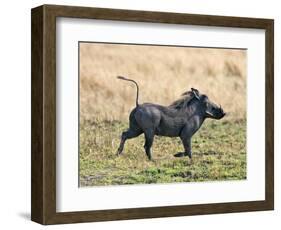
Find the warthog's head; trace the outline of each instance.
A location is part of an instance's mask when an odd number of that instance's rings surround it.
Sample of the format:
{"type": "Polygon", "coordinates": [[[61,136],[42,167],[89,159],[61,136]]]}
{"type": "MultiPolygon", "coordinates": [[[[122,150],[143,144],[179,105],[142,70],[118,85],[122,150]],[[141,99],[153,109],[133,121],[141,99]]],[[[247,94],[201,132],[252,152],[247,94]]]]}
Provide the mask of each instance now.
{"type": "Polygon", "coordinates": [[[195,98],[199,101],[199,105],[202,106],[202,109],[205,114],[205,117],[208,118],[216,119],[220,119],[224,117],[226,113],[224,112],[222,108],[211,101],[209,99],[207,95],[201,94],[200,93],[197,89],[191,88],[191,91],[195,98]]]}

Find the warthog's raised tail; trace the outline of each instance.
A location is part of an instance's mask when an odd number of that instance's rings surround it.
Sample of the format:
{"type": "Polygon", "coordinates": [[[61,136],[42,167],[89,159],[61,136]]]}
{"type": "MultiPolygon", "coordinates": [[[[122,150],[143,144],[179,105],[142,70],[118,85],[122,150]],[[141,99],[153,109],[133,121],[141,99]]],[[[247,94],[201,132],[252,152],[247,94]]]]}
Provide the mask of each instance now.
{"type": "Polygon", "coordinates": [[[131,79],[126,78],[122,76],[117,76],[118,79],[124,80],[132,82],[136,85],[137,91],[136,102],[136,106],[137,108],[139,104],[138,103],[139,91],[139,87],[136,81],[135,81],[131,79]]]}

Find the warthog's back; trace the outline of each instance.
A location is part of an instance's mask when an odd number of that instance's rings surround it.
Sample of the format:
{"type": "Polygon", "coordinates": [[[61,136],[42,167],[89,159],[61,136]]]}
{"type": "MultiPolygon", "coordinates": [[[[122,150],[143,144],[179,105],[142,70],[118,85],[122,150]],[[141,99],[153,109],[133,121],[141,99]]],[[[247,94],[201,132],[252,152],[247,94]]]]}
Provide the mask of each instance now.
{"type": "Polygon", "coordinates": [[[130,120],[134,118],[136,122],[140,127],[143,130],[149,129],[153,129],[156,135],[165,136],[175,137],[180,135],[180,132],[185,124],[186,118],[183,113],[171,108],[155,104],[147,103],[143,103],[145,104],[140,105],[133,110],[131,114],[131,118],[130,120]]]}

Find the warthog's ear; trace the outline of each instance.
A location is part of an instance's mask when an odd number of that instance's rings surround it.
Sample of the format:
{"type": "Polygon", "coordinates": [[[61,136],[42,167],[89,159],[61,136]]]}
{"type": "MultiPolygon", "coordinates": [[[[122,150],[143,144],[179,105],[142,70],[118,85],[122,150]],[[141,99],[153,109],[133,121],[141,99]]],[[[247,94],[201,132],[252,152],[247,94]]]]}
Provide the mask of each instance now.
{"type": "Polygon", "coordinates": [[[191,90],[195,97],[199,100],[200,99],[199,96],[199,91],[197,89],[191,88],[191,90]]]}

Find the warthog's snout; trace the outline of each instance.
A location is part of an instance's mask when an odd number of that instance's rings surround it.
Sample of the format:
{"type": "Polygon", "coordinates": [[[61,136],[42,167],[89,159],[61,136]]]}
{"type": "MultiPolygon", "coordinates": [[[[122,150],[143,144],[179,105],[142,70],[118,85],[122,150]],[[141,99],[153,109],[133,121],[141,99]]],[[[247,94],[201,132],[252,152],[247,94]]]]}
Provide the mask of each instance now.
{"type": "Polygon", "coordinates": [[[211,112],[207,111],[208,116],[209,118],[218,119],[218,120],[223,118],[226,114],[222,108],[221,109],[221,105],[220,107],[216,107],[212,108],[211,112]]]}
{"type": "Polygon", "coordinates": [[[221,109],[221,105],[218,110],[217,114],[216,118],[217,116],[217,119],[219,119],[223,118],[226,114],[222,108],[221,109]]]}
{"type": "Polygon", "coordinates": [[[207,98],[206,100],[205,98],[206,105],[207,103],[206,110],[206,117],[214,119],[219,119],[223,118],[226,114],[222,108],[221,106],[217,106],[217,105],[213,103],[207,98]]]}

